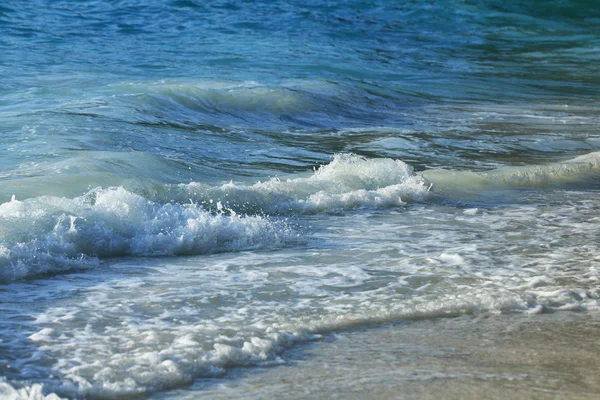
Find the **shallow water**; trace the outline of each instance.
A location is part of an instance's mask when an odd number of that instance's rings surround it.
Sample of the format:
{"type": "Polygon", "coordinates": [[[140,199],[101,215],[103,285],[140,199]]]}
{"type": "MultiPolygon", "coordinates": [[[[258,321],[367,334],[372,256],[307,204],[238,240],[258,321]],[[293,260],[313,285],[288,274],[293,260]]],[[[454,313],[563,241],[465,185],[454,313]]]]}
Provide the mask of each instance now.
{"type": "Polygon", "coordinates": [[[476,317],[462,317],[381,325],[351,330],[329,336],[323,341],[296,347],[285,355],[286,365],[281,367],[238,368],[232,369],[224,379],[201,379],[191,387],[151,396],[156,399],[194,399],[200,389],[207,398],[221,399],[234,398],[244,399],[271,398],[311,399],[315,398],[380,399],[414,398],[425,399],[501,399],[509,397],[540,399],[595,399],[600,383],[598,379],[598,353],[588,351],[597,345],[598,318],[594,315],[563,314],[546,314],[534,318],[516,315],[500,315],[476,317]]]}
{"type": "MultiPolygon", "coordinates": [[[[327,339],[315,348],[315,360],[345,344],[365,355],[369,345],[360,341],[330,342],[336,335],[393,324],[401,338],[406,320],[417,330],[440,329],[439,318],[464,318],[467,333],[492,314],[513,322],[575,312],[595,318],[599,309],[598,202],[600,159],[598,55],[600,10],[592,1],[522,2],[512,7],[500,2],[322,2],[221,2],[169,1],[158,4],[137,1],[9,2],[0,7],[0,272],[0,394],[6,397],[110,398],[194,395],[224,397],[230,389],[218,389],[241,367],[268,380],[286,372],[290,354],[308,343],[327,339]]],[[[250,372],[233,376],[240,388],[253,379],[250,372]]],[[[358,356],[352,363],[369,368],[368,356],[358,356]]],[[[353,384],[351,375],[335,387],[353,384]]],[[[417,378],[429,373],[417,368],[417,378]]]]}

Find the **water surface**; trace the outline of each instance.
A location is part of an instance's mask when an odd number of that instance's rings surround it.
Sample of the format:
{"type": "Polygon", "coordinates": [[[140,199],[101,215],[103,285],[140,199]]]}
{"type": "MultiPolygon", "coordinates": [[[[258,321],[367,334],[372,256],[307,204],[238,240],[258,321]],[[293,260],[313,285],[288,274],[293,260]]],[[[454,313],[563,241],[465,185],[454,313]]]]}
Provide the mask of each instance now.
{"type": "MultiPolygon", "coordinates": [[[[493,314],[516,322],[546,314],[596,316],[599,296],[598,221],[600,178],[599,88],[600,8],[592,1],[519,2],[517,6],[498,1],[395,2],[380,0],[337,3],[322,1],[214,2],[184,1],[35,1],[9,1],[0,6],[0,311],[0,394],[9,398],[112,398],[192,395],[222,396],[231,391],[218,385],[233,377],[243,386],[248,378],[231,372],[243,368],[259,373],[265,380],[276,379],[300,345],[326,339],[315,351],[335,352],[330,339],[357,330],[393,325],[401,337],[406,321],[426,331],[446,317],[469,321],[464,329],[496,331],[497,325],[477,323],[493,314]]],[[[368,343],[357,337],[348,348],[360,348],[353,363],[369,368],[368,343]]],[[[429,379],[427,373],[416,369],[417,378],[429,379]]],[[[353,384],[351,375],[340,386],[353,384]]]]}

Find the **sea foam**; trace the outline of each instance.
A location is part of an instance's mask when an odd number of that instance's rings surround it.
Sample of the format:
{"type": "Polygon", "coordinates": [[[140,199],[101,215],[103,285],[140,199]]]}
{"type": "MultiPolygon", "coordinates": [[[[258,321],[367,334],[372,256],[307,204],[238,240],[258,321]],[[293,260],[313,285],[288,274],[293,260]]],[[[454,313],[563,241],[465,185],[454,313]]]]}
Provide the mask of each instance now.
{"type": "Polygon", "coordinates": [[[4,381],[0,377],[0,397],[5,400],[61,400],[61,397],[53,393],[48,394],[44,394],[43,385],[39,384],[35,384],[19,388],[16,388],[9,383],[4,381]]]}
{"type": "Polygon", "coordinates": [[[399,160],[387,159],[370,159],[352,154],[337,154],[330,163],[315,169],[314,174],[288,177],[284,179],[273,178],[250,185],[235,184],[231,182],[218,187],[212,187],[194,182],[174,188],[171,194],[183,198],[190,198],[205,205],[213,199],[218,199],[229,208],[246,212],[262,212],[270,214],[312,214],[322,212],[336,212],[361,208],[370,209],[398,207],[411,202],[425,200],[430,188],[429,184],[407,164],[399,160]]]}
{"type": "Polygon", "coordinates": [[[118,256],[162,256],[188,254],[200,254],[276,247],[281,245],[292,236],[290,227],[281,221],[275,221],[263,216],[241,216],[234,213],[210,212],[194,203],[156,203],[142,196],[118,187],[106,189],[95,189],[83,196],[72,199],[46,196],[20,201],[15,199],[0,205],[0,279],[9,281],[36,275],[95,266],[102,258],[118,256]]]}

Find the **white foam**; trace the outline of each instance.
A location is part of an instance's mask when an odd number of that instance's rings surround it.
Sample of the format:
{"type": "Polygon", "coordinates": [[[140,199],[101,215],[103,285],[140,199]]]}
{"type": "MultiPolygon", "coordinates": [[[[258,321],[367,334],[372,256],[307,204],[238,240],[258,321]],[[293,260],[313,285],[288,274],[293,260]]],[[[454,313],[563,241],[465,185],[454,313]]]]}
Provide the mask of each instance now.
{"type": "MultiPolygon", "coordinates": [[[[498,222],[530,220],[530,228],[553,237],[563,233],[546,229],[555,221],[547,213],[534,207],[517,208],[464,216],[463,212],[430,214],[425,210],[385,215],[386,224],[374,224],[372,216],[352,216],[352,226],[342,223],[344,240],[361,244],[340,249],[318,248],[309,253],[302,249],[286,249],[275,253],[248,253],[214,257],[201,263],[194,259],[187,264],[163,266],[142,281],[136,277],[114,282],[108,282],[89,289],[85,297],[68,308],[50,308],[35,321],[40,330],[29,337],[50,357],[56,360],[50,372],[58,378],[56,393],[72,396],[126,397],[188,384],[195,378],[219,376],[232,367],[281,363],[280,353],[299,341],[314,340],[322,334],[364,325],[404,319],[434,318],[467,314],[518,312],[533,314],[549,311],[597,309],[600,294],[591,278],[598,272],[594,265],[578,274],[560,267],[564,260],[544,255],[532,257],[537,263],[527,267],[528,253],[508,250],[494,261],[494,251],[485,247],[489,238],[496,237],[505,250],[521,240],[509,237],[498,236],[496,232],[511,228],[498,222]],[[405,219],[413,217],[422,222],[427,217],[443,229],[431,229],[417,242],[400,239],[404,229],[408,239],[420,226],[405,219]],[[465,243],[463,235],[452,235],[443,227],[469,223],[471,243],[465,243]],[[426,263],[429,254],[436,263],[426,263]],[[399,228],[403,222],[413,228],[399,228]]],[[[588,235],[593,223],[570,228],[579,234],[588,235]]]]}
{"type": "Polygon", "coordinates": [[[85,195],[71,199],[52,196],[44,196],[23,200],[14,199],[0,206],[0,279],[12,280],[49,272],[56,272],[96,266],[101,258],[123,255],[150,256],[154,255],[199,254],[281,246],[291,235],[289,228],[268,218],[263,214],[311,214],[321,212],[335,212],[360,208],[386,208],[402,206],[408,202],[425,199],[430,186],[404,162],[390,159],[368,159],[350,154],[335,155],[332,162],[319,168],[312,175],[291,177],[285,180],[276,178],[250,185],[229,183],[221,186],[213,186],[197,183],[169,187],[155,192],[156,197],[145,197],[120,187],[93,190],[85,195]]]}
{"type": "Polygon", "coordinates": [[[453,265],[459,265],[465,263],[464,258],[457,254],[446,253],[442,253],[439,258],[440,258],[440,260],[448,264],[453,265]]]}
{"type": "Polygon", "coordinates": [[[4,378],[0,377],[0,397],[4,400],[61,400],[61,397],[53,393],[48,394],[44,394],[43,384],[36,384],[19,388],[16,388],[9,383],[3,380],[4,378]]]}
{"type": "Polygon", "coordinates": [[[292,234],[288,226],[263,216],[243,216],[209,212],[196,204],[156,203],[122,188],[95,189],[84,196],[73,199],[46,196],[22,201],[14,200],[0,205],[0,279],[12,280],[42,273],[97,266],[98,258],[123,255],[151,256],[156,255],[201,254],[281,246],[292,234]]]}
{"type": "Polygon", "coordinates": [[[369,159],[351,154],[337,154],[331,163],[322,166],[309,176],[292,177],[285,179],[274,178],[251,185],[241,185],[229,183],[216,188],[194,182],[178,187],[185,191],[177,195],[181,198],[190,198],[205,205],[216,198],[229,208],[243,211],[260,211],[275,214],[332,212],[360,208],[385,208],[401,206],[409,202],[423,200],[427,195],[430,185],[413,171],[412,167],[399,160],[385,159],[369,159]]]}

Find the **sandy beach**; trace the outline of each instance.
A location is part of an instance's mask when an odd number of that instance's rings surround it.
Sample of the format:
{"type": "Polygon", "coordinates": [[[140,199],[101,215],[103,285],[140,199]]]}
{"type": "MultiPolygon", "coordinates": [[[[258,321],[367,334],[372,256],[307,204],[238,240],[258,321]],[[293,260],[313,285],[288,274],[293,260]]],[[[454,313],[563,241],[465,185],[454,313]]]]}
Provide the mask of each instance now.
{"type": "Polygon", "coordinates": [[[531,316],[497,315],[482,317],[466,317],[397,323],[329,336],[322,341],[301,346],[284,354],[287,366],[233,370],[225,380],[199,382],[188,390],[182,390],[166,396],[159,394],[155,398],[169,398],[176,397],[193,398],[201,387],[205,398],[216,399],[236,398],[245,399],[335,399],[597,399],[600,392],[600,355],[597,351],[599,344],[600,316],[596,314],[557,313],[531,316]]]}

